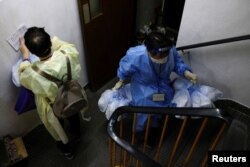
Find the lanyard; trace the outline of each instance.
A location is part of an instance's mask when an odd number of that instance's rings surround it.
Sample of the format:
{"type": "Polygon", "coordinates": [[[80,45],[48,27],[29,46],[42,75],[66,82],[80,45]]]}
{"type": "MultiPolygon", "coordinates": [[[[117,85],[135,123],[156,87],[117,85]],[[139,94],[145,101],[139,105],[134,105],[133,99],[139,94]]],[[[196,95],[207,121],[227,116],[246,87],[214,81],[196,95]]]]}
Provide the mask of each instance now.
{"type": "Polygon", "coordinates": [[[162,71],[162,67],[165,66],[166,63],[162,64],[159,64],[160,67],[159,70],[160,68],[159,73],[157,72],[153,63],[149,56],[148,57],[150,66],[153,72],[155,77],[156,77],[157,86],[158,90],[158,94],[159,93],[159,89],[160,83],[161,78],[160,75],[162,71]]]}

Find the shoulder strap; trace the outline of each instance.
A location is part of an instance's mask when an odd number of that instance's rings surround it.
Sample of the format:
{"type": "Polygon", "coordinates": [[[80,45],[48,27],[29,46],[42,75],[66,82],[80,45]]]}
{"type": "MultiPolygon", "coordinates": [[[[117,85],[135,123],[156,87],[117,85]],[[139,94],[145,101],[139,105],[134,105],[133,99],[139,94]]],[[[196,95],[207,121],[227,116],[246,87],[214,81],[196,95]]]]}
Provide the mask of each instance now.
{"type": "Polygon", "coordinates": [[[67,78],[68,82],[70,80],[72,80],[71,66],[68,56],[67,56],[65,51],[64,50],[60,50],[62,54],[63,53],[66,57],[67,65],[67,78]]]}
{"type": "MultiPolygon", "coordinates": [[[[32,69],[38,73],[42,76],[51,81],[57,84],[57,86],[60,86],[61,85],[63,81],[43,71],[36,66],[34,66],[33,64],[32,69]]],[[[67,80],[71,80],[72,78],[71,69],[71,65],[69,59],[64,50],[59,50],[66,56],[67,66],[67,80]]]]}
{"type": "Polygon", "coordinates": [[[32,69],[42,76],[51,81],[57,84],[57,86],[61,85],[62,83],[62,81],[55,77],[41,70],[36,66],[34,66],[33,64],[32,69]]]}

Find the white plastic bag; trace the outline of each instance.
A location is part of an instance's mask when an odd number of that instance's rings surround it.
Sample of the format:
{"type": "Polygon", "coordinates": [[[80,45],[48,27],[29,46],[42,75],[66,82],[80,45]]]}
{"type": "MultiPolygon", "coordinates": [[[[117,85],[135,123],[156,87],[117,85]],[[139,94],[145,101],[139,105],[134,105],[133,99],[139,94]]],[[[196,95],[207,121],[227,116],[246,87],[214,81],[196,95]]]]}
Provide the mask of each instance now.
{"type": "Polygon", "coordinates": [[[181,89],[177,91],[176,92],[173,98],[172,103],[175,103],[176,105],[176,107],[191,107],[191,100],[188,90],[184,88],[181,89]]]}
{"type": "Polygon", "coordinates": [[[174,89],[175,91],[183,89],[186,89],[190,87],[191,85],[192,87],[192,83],[186,79],[184,78],[179,78],[175,79],[175,80],[173,84],[174,89]]]}
{"type": "MultiPolygon", "coordinates": [[[[213,101],[214,101],[219,98],[222,97],[223,93],[217,89],[209,86],[203,85],[194,85],[189,81],[183,78],[178,78],[174,81],[173,85],[175,92],[172,102],[176,104],[176,107],[213,107],[213,101]]],[[[186,116],[175,115],[176,118],[182,119],[186,118],[186,116]]],[[[190,117],[193,119],[202,118],[200,117],[190,117]]]]}
{"type": "Polygon", "coordinates": [[[218,100],[217,99],[222,97],[223,95],[223,93],[217,89],[209,86],[203,85],[202,84],[199,88],[199,91],[204,95],[210,99],[212,101],[218,100]]]}
{"type": "Polygon", "coordinates": [[[195,90],[191,95],[192,107],[212,107],[212,101],[207,97],[197,90],[195,90]]]}
{"type": "Polygon", "coordinates": [[[106,118],[109,119],[114,111],[115,111],[115,109],[119,107],[119,104],[115,102],[112,102],[108,104],[105,114],[106,118]]]}
{"type": "Polygon", "coordinates": [[[98,101],[98,106],[101,112],[106,112],[107,108],[109,104],[109,103],[113,102],[111,100],[115,94],[116,92],[110,89],[106,90],[105,90],[102,94],[98,101]]]}
{"type": "MultiPolygon", "coordinates": [[[[191,105],[191,98],[187,89],[183,87],[182,88],[176,91],[172,101],[172,103],[175,103],[176,105],[176,107],[191,107],[192,103],[191,105]]],[[[186,116],[175,115],[176,118],[180,119],[184,119],[185,117],[186,116]]]]}
{"type": "Polygon", "coordinates": [[[105,112],[105,115],[108,120],[110,117],[117,108],[123,106],[129,105],[132,99],[130,89],[130,84],[126,84],[128,85],[125,85],[121,88],[118,90],[113,90],[109,89],[104,91],[101,96],[99,100],[98,101],[98,106],[100,110],[100,111],[105,112]]]}

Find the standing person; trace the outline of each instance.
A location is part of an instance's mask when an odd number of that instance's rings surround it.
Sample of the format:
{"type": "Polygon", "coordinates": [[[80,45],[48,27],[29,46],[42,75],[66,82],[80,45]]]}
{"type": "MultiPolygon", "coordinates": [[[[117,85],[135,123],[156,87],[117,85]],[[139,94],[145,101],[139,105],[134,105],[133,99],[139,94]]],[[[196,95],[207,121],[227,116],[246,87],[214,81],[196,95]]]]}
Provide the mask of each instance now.
{"type": "MultiPolygon", "coordinates": [[[[32,27],[28,29],[23,38],[20,39],[20,50],[23,56],[23,60],[19,67],[19,76],[21,85],[30,90],[35,94],[35,100],[37,108],[38,114],[41,120],[45,127],[51,135],[56,141],[57,145],[59,149],[64,155],[68,159],[72,159],[74,155],[73,150],[70,144],[69,139],[64,129],[64,120],[59,119],[55,116],[49,103],[49,101],[53,103],[55,99],[58,89],[57,85],[53,82],[45,78],[38,73],[32,69],[32,65],[36,66],[41,70],[59,79],[61,79],[67,72],[66,54],[68,56],[70,61],[72,74],[72,78],[78,80],[80,76],[80,71],[81,69],[79,61],[79,54],[74,45],[66,42],[62,41],[56,37],[50,38],[50,35],[42,28],[32,27]],[[30,51],[33,55],[34,54],[40,58],[40,61],[31,64],[29,60],[30,51]],[[62,54],[65,53],[66,55],[62,54]]],[[[70,125],[69,130],[71,134],[75,139],[80,140],[80,118],[78,113],[67,119],[70,125]]]]}
{"type": "MultiPolygon", "coordinates": [[[[123,85],[124,81],[130,79],[132,100],[131,105],[134,106],[169,107],[174,105],[171,102],[173,98],[174,94],[174,90],[171,84],[170,75],[173,71],[179,75],[184,77],[193,82],[196,82],[197,78],[196,74],[192,73],[191,69],[184,62],[181,58],[173,45],[171,40],[166,38],[163,34],[156,32],[150,32],[147,36],[143,44],[138,46],[129,48],[125,56],[120,60],[119,67],[117,72],[119,80],[115,85],[113,89],[119,89],[123,85]]],[[[147,118],[146,114],[142,114],[138,113],[137,116],[137,120],[136,131],[139,132],[144,130],[147,118]]],[[[159,123],[158,124],[159,115],[155,115],[151,117],[152,123],[151,127],[157,127],[159,123]]]]}

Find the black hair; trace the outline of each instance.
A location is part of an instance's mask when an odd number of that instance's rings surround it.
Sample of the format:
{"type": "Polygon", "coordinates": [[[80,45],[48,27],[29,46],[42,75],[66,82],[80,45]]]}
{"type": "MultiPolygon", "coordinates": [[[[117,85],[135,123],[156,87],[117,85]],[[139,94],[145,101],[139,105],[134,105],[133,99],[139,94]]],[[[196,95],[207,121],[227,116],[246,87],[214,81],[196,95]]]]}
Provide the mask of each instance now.
{"type": "Polygon", "coordinates": [[[145,39],[144,44],[146,46],[147,50],[153,53],[154,54],[155,54],[160,51],[158,50],[161,48],[169,47],[172,47],[173,43],[171,39],[169,39],[163,34],[159,32],[152,32],[148,34],[145,39]]]}
{"type": "Polygon", "coordinates": [[[47,55],[51,52],[51,48],[52,44],[51,42],[50,35],[43,29],[45,28],[34,27],[30,27],[26,32],[24,36],[25,42],[25,44],[31,53],[36,55],[39,57],[44,57],[49,56],[47,55]]]}

